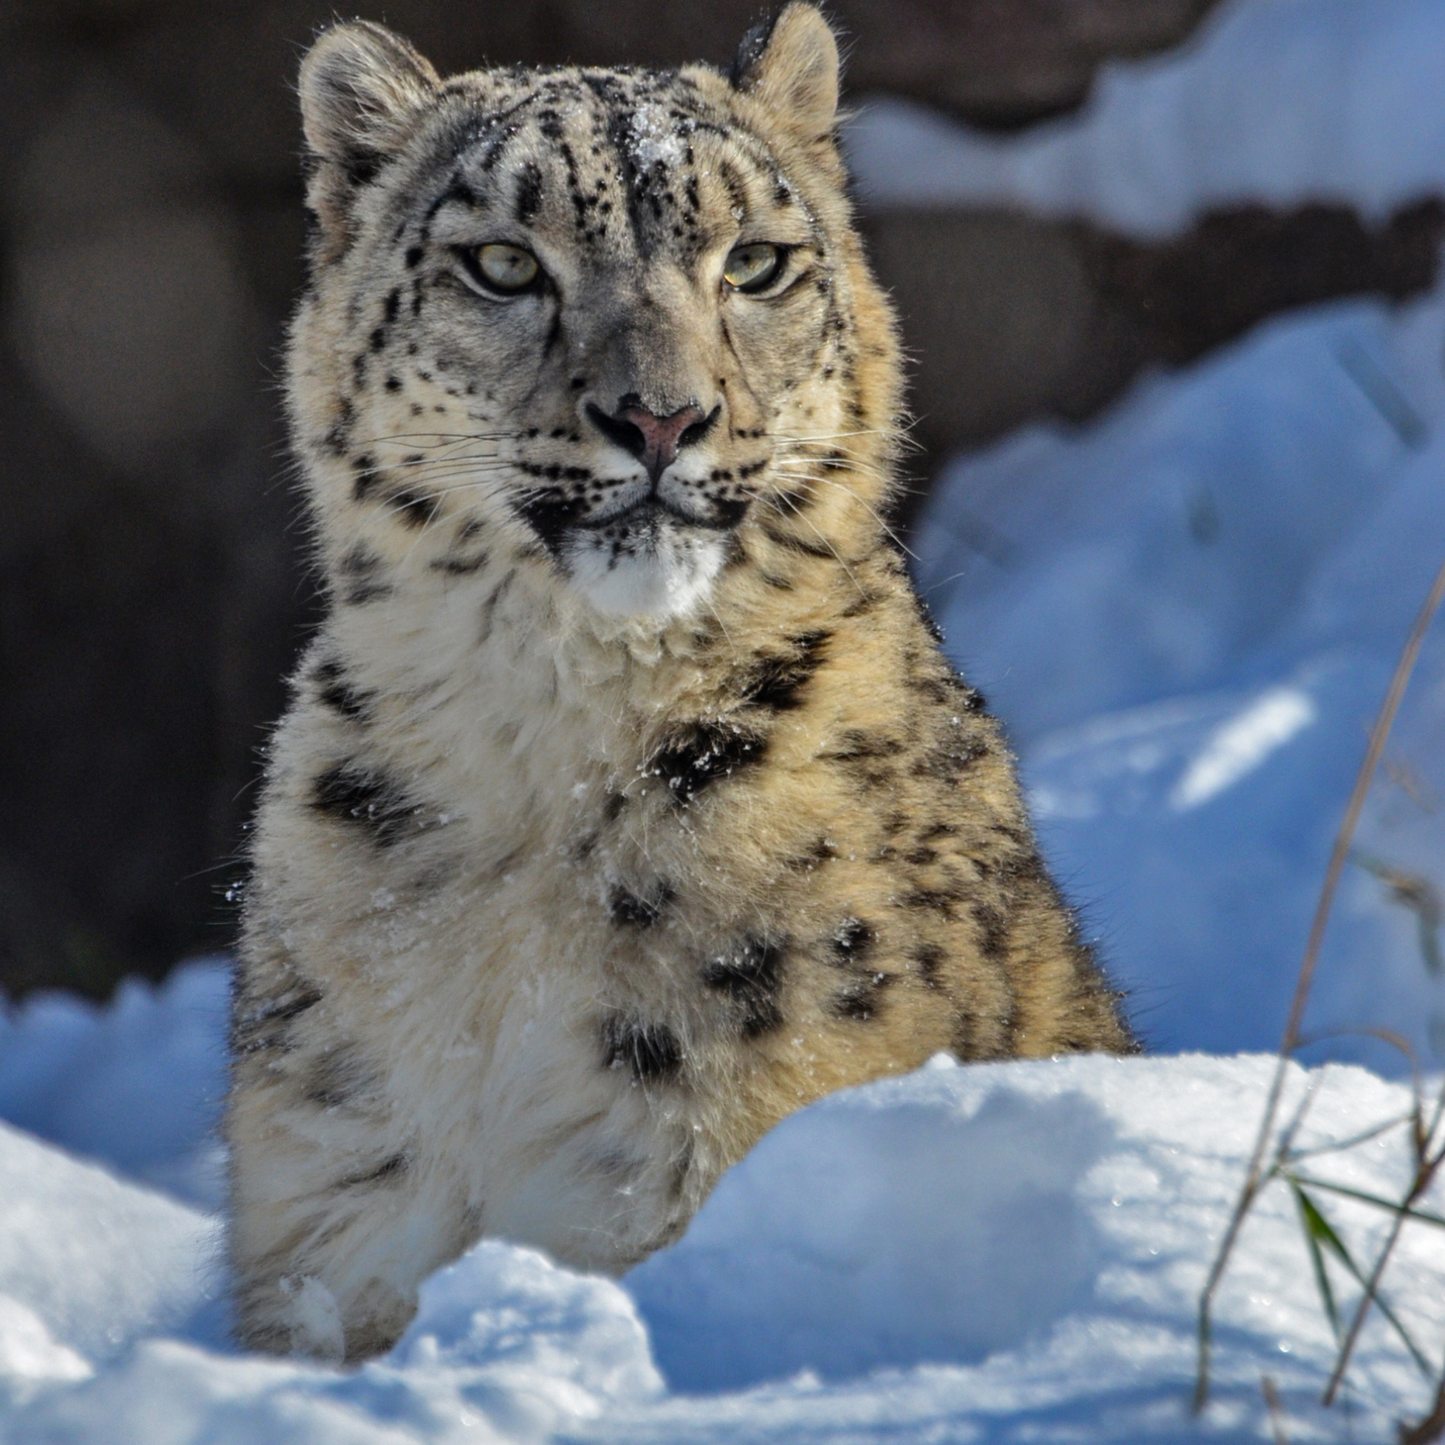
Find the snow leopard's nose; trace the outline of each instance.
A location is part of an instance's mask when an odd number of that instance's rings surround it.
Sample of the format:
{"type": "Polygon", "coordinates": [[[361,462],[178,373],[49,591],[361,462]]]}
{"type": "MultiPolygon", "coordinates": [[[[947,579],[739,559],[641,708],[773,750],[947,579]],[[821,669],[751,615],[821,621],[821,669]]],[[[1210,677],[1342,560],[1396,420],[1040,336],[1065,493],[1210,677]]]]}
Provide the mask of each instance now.
{"type": "Polygon", "coordinates": [[[700,442],[712,428],[721,410],[720,405],[707,415],[700,406],[692,404],[661,418],[645,407],[634,394],[623,397],[616,413],[609,415],[593,404],[586,406],[587,417],[604,435],[642,462],[654,486],[682,448],[700,442]]]}

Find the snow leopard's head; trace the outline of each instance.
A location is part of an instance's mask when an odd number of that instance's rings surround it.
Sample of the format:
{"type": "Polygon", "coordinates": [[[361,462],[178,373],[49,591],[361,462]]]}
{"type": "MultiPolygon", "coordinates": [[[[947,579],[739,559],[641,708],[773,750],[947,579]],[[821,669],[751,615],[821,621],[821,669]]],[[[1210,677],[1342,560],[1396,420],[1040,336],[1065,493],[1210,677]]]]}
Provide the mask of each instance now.
{"type": "Polygon", "coordinates": [[[699,65],[672,72],[573,69],[475,71],[444,82],[405,41],[372,24],[342,24],[322,34],[300,76],[305,132],[311,155],[312,285],[292,333],[289,400],[297,443],[307,463],[340,596],[375,600],[400,584],[385,568],[427,530],[447,543],[429,562],[458,578],[481,556],[507,552],[603,614],[665,618],[688,614],[749,559],[786,582],[787,551],[837,550],[822,522],[839,496],[854,498],[857,526],[882,502],[883,469],[853,465],[891,427],[898,398],[893,323],[860,257],[835,141],[838,57],[833,35],[814,7],[795,3],[746,39],[730,75],[699,65]]]}

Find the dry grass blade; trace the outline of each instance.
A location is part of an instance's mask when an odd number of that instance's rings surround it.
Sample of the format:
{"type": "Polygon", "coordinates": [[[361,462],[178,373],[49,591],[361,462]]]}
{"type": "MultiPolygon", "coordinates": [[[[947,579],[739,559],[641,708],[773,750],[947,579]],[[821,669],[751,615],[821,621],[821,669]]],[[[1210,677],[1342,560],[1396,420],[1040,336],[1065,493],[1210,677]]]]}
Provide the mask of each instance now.
{"type": "MultiPolygon", "coordinates": [[[[1416,1124],[1413,1134],[1416,1168],[1414,1178],[1403,1200],[1395,1207],[1395,1218],[1368,1281],[1364,1282],[1364,1292],[1343,1343],[1323,1399],[1326,1406],[1331,1404],[1344,1376],[1355,1344],[1372,1304],[1378,1305],[1399,1333],[1404,1333],[1378,1294],[1378,1286],[1407,1218],[1416,1216],[1415,1205],[1430,1189],[1445,1157],[1445,1145],[1436,1147],[1434,1136],[1441,1120],[1438,1107],[1427,1129],[1424,1125],[1417,1094],[1416,1124]]],[[[1419,1351],[1412,1346],[1411,1351],[1428,1379],[1431,1375],[1430,1368],[1419,1351]]]]}
{"type": "Polygon", "coordinates": [[[1417,920],[1419,944],[1426,970],[1433,975],[1440,976],[1445,970],[1439,939],[1443,910],[1439,892],[1430,881],[1421,875],[1398,868],[1385,861],[1362,854],[1356,854],[1357,862],[1386,886],[1390,900],[1415,914],[1417,920]]]}
{"type": "Polygon", "coordinates": [[[1284,1428],[1283,1413],[1276,1383],[1271,1375],[1261,1375],[1261,1388],[1269,1415],[1275,1445],[1290,1445],[1289,1438],[1284,1428]]]}
{"type": "Polygon", "coordinates": [[[1401,1426],[1399,1433],[1400,1445],[1429,1445],[1445,1436],[1445,1379],[1442,1379],[1431,1413],[1413,1427],[1401,1426]]]}
{"type": "MultiPolygon", "coordinates": [[[[1278,1113],[1289,1058],[1298,1046],[1304,1014],[1333,902],[1370,787],[1429,626],[1445,594],[1445,568],[1442,564],[1406,641],[1376,721],[1342,821],[1335,840],[1303,956],[1270,1090],[1243,1187],[1200,1298],[1198,1332],[1198,1357],[1193,1409],[1198,1414],[1208,1401],[1209,1361],[1212,1301],[1244,1221],[1264,1181],[1264,1162],[1278,1113]]],[[[1360,1313],[1353,1334],[1364,1318],[1360,1313]]],[[[1338,1382],[1333,1379],[1329,1399],[1338,1382]]],[[[1397,1217],[1396,1231],[1404,1218],[1397,1217]]],[[[1361,1306],[1368,1307],[1368,1294],[1361,1306]]]]}

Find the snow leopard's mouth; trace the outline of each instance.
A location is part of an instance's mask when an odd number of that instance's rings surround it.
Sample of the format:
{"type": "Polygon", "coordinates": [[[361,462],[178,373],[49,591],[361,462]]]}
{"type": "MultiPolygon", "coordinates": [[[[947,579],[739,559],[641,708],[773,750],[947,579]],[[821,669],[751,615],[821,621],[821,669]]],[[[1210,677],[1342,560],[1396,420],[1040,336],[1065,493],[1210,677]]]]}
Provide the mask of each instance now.
{"type": "Polygon", "coordinates": [[[577,529],[610,535],[610,529],[617,529],[617,535],[652,532],[669,520],[678,524],[714,531],[725,531],[734,528],[740,523],[750,504],[750,498],[706,498],[708,513],[696,513],[686,510],[655,491],[620,511],[601,518],[580,518],[573,525],[577,529]]]}
{"type": "Polygon", "coordinates": [[[603,540],[628,550],[654,541],[664,533],[693,529],[713,533],[732,531],[740,524],[750,505],[751,497],[713,496],[701,495],[696,498],[697,511],[654,488],[633,502],[600,515],[586,509],[581,500],[548,492],[528,499],[518,507],[523,517],[553,554],[559,556],[574,542],[603,540]]]}

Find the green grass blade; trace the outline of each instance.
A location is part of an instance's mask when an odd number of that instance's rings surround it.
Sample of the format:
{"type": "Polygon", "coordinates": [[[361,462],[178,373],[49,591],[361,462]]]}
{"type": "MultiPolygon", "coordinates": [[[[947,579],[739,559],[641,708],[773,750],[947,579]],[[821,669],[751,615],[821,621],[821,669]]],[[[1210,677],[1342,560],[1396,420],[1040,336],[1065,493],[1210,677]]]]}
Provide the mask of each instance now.
{"type": "MultiPolygon", "coordinates": [[[[1310,1233],[1326,1248],[1337,1257],[1363,1289],[1369,1290],[1367,1279],[1358,1267],[1340,1237],[1294,1178],[1290,1178],[1291,1185],[1308,1208],[1310,1233]]],[[[1433,1369],[1423,1353],[1416,1345],[1377,1288],[1370,1297],[1395,1331],[1426,1378],[1433,1380],[1433,1369]]],[[[1398,1206],[1391,1205],[1392,1212],[1398,1212],[1398,1206]]]]}
{"type": "Polygon", "coordinates": [[[1337,1343],[1342,1335],[1336,1302],[1328,1277],[1321,1247],[1321,1229],[1328,1231],[1329,1227],[1302,1189],[1291,1178],[1290,1185],[1300,1215],[1303,1232],[1321,1299],[1337,1343]]]}
{"type": "Polygon", "coordinates": [[[1399,1202],[1348,1187],[1289,1172],[1285,1177],[1293,1184],[1326,1191],[1373,1205],[1394,1214],[1402,1214],[1407,1218],[1445,1229],[1445,1217],[1413,1207],[1402,1208],[1399,1202]]]}

